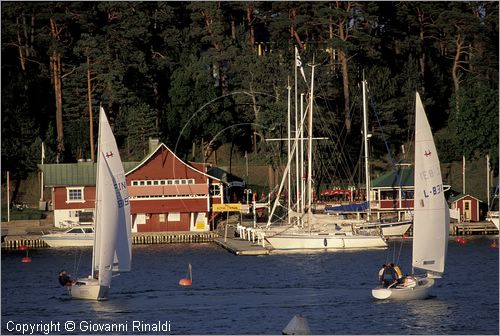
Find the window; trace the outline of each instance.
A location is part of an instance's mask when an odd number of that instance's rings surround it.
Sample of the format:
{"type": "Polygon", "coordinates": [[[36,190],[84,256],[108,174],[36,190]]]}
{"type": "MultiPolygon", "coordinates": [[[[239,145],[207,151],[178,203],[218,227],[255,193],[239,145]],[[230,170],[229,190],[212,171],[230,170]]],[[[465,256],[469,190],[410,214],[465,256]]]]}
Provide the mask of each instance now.
{"type": "Polygon", "coordinates": [[[180,221],[180,213],[168,213],[168,221],[171,222],[176,222],[180,221]]]}
{"type": "Polygon", "coordinates": [[[84,201],[84,197],[83,187],[79,188],[67,188],[67,202],[82,202],[84,201]]]}
{"type": "Polygon", "coordinates": [[[214,196],[219,196],[221,195],[220,186],[218,185],[211,185],[210,188],[210,194],[214,196]]]}
{"type": "Polygon", "coordinates": [[[165,214],[161,213],[160,215],[159,213],[159,221],[161,222],[165,222],[165,214]]]}

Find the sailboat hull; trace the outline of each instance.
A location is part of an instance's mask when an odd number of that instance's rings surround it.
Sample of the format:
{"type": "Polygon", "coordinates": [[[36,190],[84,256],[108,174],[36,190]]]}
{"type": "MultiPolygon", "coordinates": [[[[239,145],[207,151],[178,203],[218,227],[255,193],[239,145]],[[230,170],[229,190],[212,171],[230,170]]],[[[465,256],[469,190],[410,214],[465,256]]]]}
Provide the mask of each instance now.
{"type": "Polygon", "coordinates": [[[435,284],[434,279],[428,278],[422,278],[418,280],[417,285],[413,287],[403,287],[387,288],[379,287],[372,290],[372,295],[375,299],[384,300],[415,300],[424,299],[429,296],[429,289],[435,284]]]}
{"type": "Polygon", "coordinates": [[[98,279],[88,278],[84,278],[82,279],[78,279],[76,283],[69,288],[70,296],[74,299],[97,300],[97,301],[106,300],[108,295],[109,286],[105,286],[99,285],[98,279]]]}
{"type": "Polygon", "coordinates": [[[314,250],[337,249],[386,248],[387,244],[383,238],[379,236],[333,235],[323,234],[309,235],[305,234],[303,235],[297,234],[295,235],[277,235],[273,237],[266,237],[267,241],[272,245],[273,249],[278,250],[314,250]]]}

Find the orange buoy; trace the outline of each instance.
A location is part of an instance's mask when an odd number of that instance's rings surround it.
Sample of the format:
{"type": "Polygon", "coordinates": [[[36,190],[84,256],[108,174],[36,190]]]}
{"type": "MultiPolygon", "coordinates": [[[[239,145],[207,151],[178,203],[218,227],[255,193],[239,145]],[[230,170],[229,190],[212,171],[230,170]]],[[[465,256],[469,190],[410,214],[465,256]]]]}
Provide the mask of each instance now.
{"type": "Polygon", "coordinates": [[[30,263],[32,260],[32,258],[25,256],[27,257],[23,257],[21,261],[24,263],[30,263]]]}
{"type": "Polygon", "coordinates": [[[179,285],[182,286],[191,286],[192,284],[192,267],[190,263],[188,266],[188,274],[186,278],[181,278],[179,281],[179,285]]]}
{"type": "Polygon", "coordinates": [[[491,249],[492,248],[498,249],[499,248],[497,243],[498,242],[494,241],[490,244],[491,249]]]}
{"type": "Polygon", "coordinates": [[[21,245],[20,247],[19,245],[19,250],[23,251],[28,250],[28,247],[25,245],[21,245]]]}
{"type": "Polygon", "coordinates": [[[456,237],[455,240],[457,243],[462,244],[466,244],[467,242],[467,240],[463,237],[456,237]]]}

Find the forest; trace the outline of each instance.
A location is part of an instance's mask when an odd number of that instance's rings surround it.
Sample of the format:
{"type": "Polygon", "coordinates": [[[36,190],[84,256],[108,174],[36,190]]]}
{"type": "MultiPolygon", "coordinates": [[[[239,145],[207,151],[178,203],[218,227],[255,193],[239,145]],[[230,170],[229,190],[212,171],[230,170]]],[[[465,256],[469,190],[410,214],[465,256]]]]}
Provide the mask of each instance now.
{"type": "Polygon", "coordinates": [[[148,151],[148,138],[158,138],[185,160],[206,161],[220,146],[228,145],[239,155],[251,154],[255,163],[278,165],[277,158],[286,156],[286,144],[280,141],[270,145],[263,139],[287,137],[288,96],[295,111],[295,97],[304,93],[304,107],[308,104],[312,67],[314,63],[314,136],[328,138],[315,146],[315,169],[318,180],[349,184],[357,178],[362,154],[362,79],[367,79],[368,90],[371,156],[382,163],[413,161],[410,149],[413,136],[415,91],[421,95],[436,140],[441,161],[448,162],[490,155],[493,167],[498,167],[499,1],[370,2],[362,1],[282,2],[278,1],[112,2],[17,2],[1,1],[2,56],[2,139],[1,144],[2,180],[7,170],[13,179],[23,179],[37,170],[43,141],[46,163],[66,163],[95,158],[99,105],[104,108],[112,125],[124,161],[140,161],[148,151]],[[297,74],[295,48],[302,64],[297,74]]]}

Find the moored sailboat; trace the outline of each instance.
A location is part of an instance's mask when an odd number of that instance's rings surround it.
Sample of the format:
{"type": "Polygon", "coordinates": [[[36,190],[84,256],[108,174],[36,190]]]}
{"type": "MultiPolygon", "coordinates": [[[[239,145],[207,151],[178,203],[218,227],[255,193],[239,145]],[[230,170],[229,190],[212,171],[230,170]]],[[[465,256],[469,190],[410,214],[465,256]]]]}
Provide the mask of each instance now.
{"type": "Polygon", "coordinates": [[[415,184],[415,195],[413,233],[412,267],[427,272],[425,277],[412,277],[411,284],[394,284],[387,287],[379,287],[372,290],[372,296],[377,299],[409,300],[426,298],[429,294],[429,290],[435,283],[435,278],[441,278],[445,268],[449,230],[449,209],[445,198],[441,175],[440,164],[430,127],[418,92],[416,96],[415,139],[415,164],[414,168],[415,184]]]}
{"type": "Polygon", "coordinates": [[[78,299],[103,300],[107,298],[113,272],[125,272],[131,270],[131,240],[130,207],[124,171],[115,139],[104,111],[101,106],[100,113],[96,186],[96,201],[95,212],[96,216],[91,275],[86,278],[77,279],[73,285],[68,287],[71,298],[78,299]]]}
{"type": "MultiPolygon", "coordinates": [[[[385,239],[380,235],[368,235],[354,234],[354,231],[338,230],[322,230],[314,226],[315,222],[327,221],[331,220],[333,225],[333,217],[322,214],[316,214],[312,212],[312,135],[314,92],[314,66],[313,64],[311,78],[311,88],[307,126],[308,131],[307,146],[308,150],[307,167],[307,201],[306,212],[298,212],[294,211],[288,207],[288,214],[289,218],[293,217],[298,225],[287,227],[276,232],[270,231],[272,217],[279,202],[279,197],[277,197],[271,211],[267,225],[267,231],[261,232],[264,237],[270,244],[274,250],[310,250],[343,249],[382,248],[388,247],[385,239]]],[[[283,179],[278,191],[280,195],[286,175],[290,169],[292,158],[293,157],[289,156],[283,179]]],[[[291,153],[298,153],[297,149],[299,137],[297,136],[291,153]]],[[[302,133],[305,118],[303,117],[297,134],[302,133]]]]}

